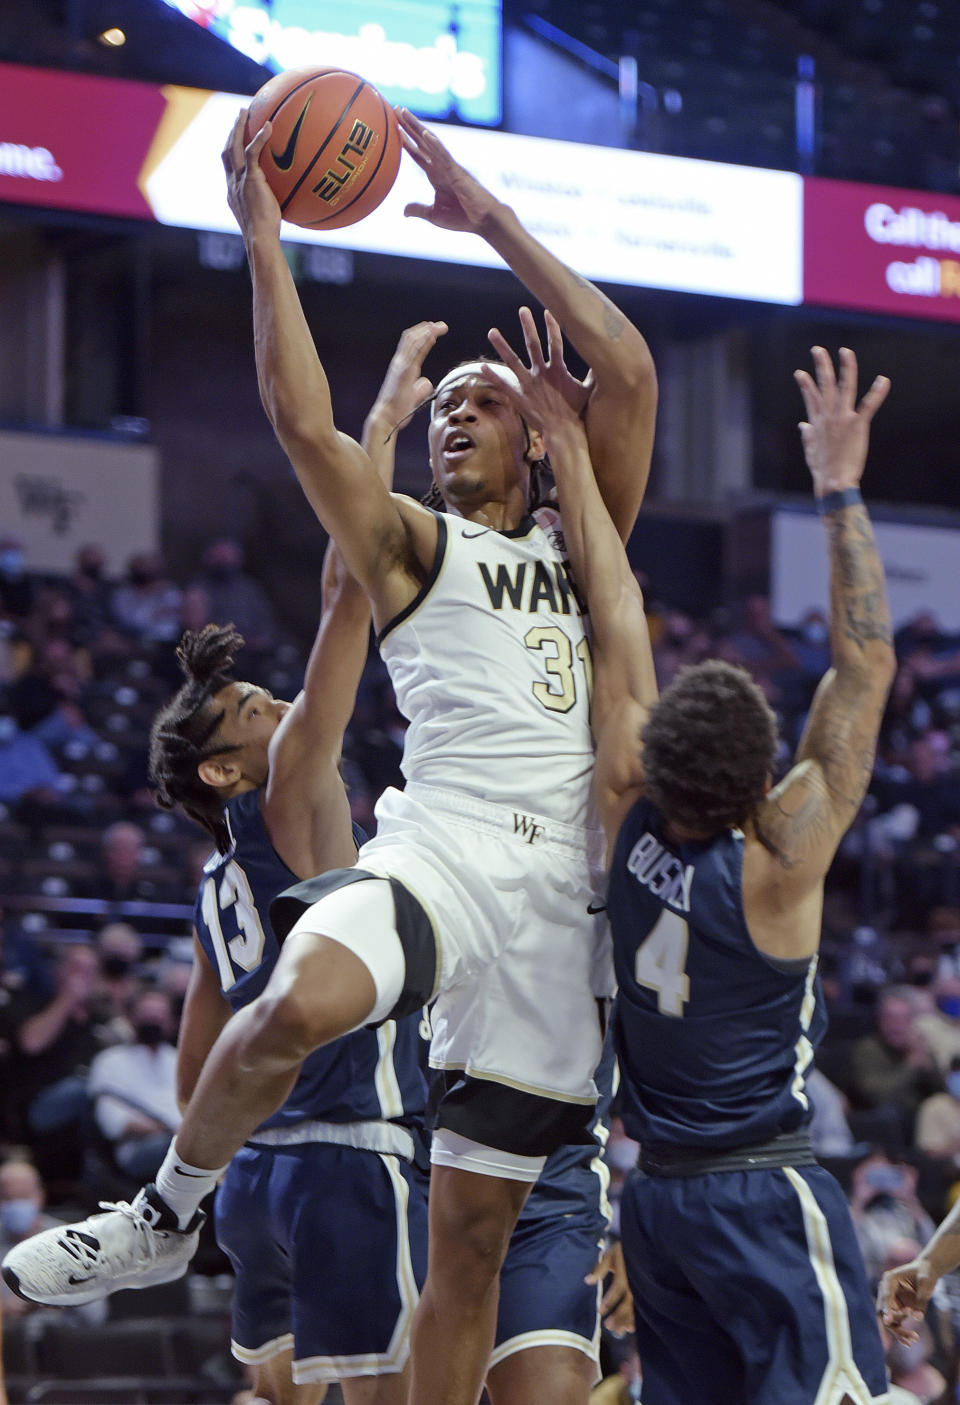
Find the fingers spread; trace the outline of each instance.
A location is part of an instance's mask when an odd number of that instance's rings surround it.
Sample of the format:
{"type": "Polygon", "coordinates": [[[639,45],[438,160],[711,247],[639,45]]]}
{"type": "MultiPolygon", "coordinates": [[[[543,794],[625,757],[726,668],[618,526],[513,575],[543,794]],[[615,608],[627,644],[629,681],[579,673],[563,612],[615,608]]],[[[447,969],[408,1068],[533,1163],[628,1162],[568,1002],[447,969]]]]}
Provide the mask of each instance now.
{"type": "Polygon", "coordinates": [[[884,402],[890,390],[891,382],[887,377],[881,375],[876,377],[873,383],[862,399],[858,408],[858,413],[869,422],[884,402]]]}
{"type": "Polygon", "coordinates": [[[529,308],[521,307],[519,315],[531,369],[541,371],[545,370],[545,366],[542,347],[533,315],[529,308]]]}

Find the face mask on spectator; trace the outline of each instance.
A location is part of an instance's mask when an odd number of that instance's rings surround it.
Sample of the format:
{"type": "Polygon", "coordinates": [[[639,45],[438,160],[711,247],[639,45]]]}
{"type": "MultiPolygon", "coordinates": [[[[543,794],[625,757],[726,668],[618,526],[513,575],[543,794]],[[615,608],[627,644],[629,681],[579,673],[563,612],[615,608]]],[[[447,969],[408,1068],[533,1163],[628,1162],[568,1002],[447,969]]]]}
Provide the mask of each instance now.
{"type": "Polygon", "coordinates": [[[8,1234],[15,1236],[26,1234],[32,1228],[38,1213],[38,1207],[35,1200],[28,1198],[15,1198],[0,1202],[0,1223],[8,1234]]]}
{"type": "Polygon", "coordinates": [[[101,962],[101,967],[104,975],[111,979],[119,979],[124,977],[129,973],[132,963],[123,956],[114,954],[104,957],[101,962]]]}
{"type": "Polygon", "coordinates": [[[951,1018],[955,1018],[960,1016],[960,995],[942,995],[937,998],[937,1005],[939,1010],[945,1015],[951,1018]]]}
{"type": "Polygon", "coordinates": [[[134,1028],[137,1042],[149,1048],[156,1048],[166,1040],[166,1031],[161,1024],[151,1021],[145,1021],[134,1028]]]}
{"type": "Polygon", "coordinates": [[[945,1083],[948,1092],[955,1098],[960,1100],[960,1070],[956,1070],[946,1074],[945,1083]]]}

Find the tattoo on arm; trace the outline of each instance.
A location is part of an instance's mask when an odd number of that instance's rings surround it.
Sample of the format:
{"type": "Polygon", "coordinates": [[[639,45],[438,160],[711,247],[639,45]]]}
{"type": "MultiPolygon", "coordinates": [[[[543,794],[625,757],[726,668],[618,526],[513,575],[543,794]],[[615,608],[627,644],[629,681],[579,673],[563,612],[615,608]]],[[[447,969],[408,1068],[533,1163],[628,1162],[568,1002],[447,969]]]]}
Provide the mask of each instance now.
{"type": "Polygon", "coordinates": [[[831,837],[832,819],[821,786],[810,781],[796,780],[794,785],[784,784],[773,791],[755,826],[758,838],[785,871],[791,871],[801,865],[807,857],[831,837]]]}
{"type": "Polygon", "coordinates": [[[608,338],[613,341],[617,341],[621,338],[625,324],[625,320],[618,310],[601,291],[587,279],[578,274],[574,273],[575,281],[582,287],[593,295],[601,302],[604,318],[604,330],[608,338]]]}
{"type": "Polygon", "coordinates": [[[843,641],[848,640],[862,652],[869,641],[877,640],[890,644],[892,636],[890,619],[885,590],[883,568],[878,554],[871,524],[865,508],[860,504],[831,513],[827,520],[829,553],[833,573],[831,635],[835,656],[843,653],[843,641]]]}

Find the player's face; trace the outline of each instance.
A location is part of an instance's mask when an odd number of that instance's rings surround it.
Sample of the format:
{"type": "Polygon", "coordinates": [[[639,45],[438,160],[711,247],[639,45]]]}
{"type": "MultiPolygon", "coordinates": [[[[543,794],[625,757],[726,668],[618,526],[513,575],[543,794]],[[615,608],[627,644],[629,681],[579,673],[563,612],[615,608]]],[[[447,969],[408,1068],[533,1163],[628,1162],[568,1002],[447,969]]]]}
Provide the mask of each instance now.
{"type": "Polygon", "coordinates": [[[268,749],[271,740],[291,704],[274,698],[267,690],[246,682],[231,682],[215,695],[214,704],[225,713],[217,733],[225,745],[240,748],[230,756],[240,766],[245,778],[258,785],[265,783],[268,770],[268,749]]]}
{"type": "Polygon", "coordinates": [[[499,497],[519,483],[529,470],[524,457],[528,441],[520,416],[509,402],[503,389],[474,373],[443,387],[433,404],[428,435],[431,467],[442,496],[454,505],[478,499],[499,497]]]}

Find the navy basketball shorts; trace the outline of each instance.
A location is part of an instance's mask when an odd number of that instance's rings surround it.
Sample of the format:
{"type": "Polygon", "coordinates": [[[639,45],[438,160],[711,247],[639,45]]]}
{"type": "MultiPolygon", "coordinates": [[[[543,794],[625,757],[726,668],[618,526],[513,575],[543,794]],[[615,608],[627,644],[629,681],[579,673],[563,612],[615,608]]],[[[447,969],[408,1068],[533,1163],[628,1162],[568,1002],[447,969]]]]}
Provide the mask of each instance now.
{"type": "Polygon", "coordinates": [[[408,1360],[410,1325],[427,1269],[427,1178],[398,1156],[319,1143],[290,1148],[242,1149],[231,1162],[215,1199],[216,1238],[230,1259],[235,1273],[231,1348],[236,1359],[255,1365],[292,1348],[294,1383],[302,1384],[400,1372],[408,1360]]]}
{"type": "Polygon", "coordinates": [[[491,1368],[512,1354],[532,1348],[561,1346],[578,1350],[598,1364],[600,1337],[599,1307],[600,1285],[587,1285],[583,1279],[594,1268],[602,1252],[605,1224],[592,1215],[520,1220],[514,1232],[500,1276],[500,1292],[494,1349],[489,1360],[491,1368]]]}
{"type": "Polygon", "coordinates": [[[694,1400],[709,1400],[710,1405],[837,1405],[847,1396],[858,1405],[879,1405],[887,1400],[887,1376],[873,1301],[845,1197],[834,1177],[817,1165],[667,1178],[632,1172],[620,1201],[623,1245],[635,1306],[637,1348],[643,1369],[643,1405],[687,1405],[694,1400]]]}

